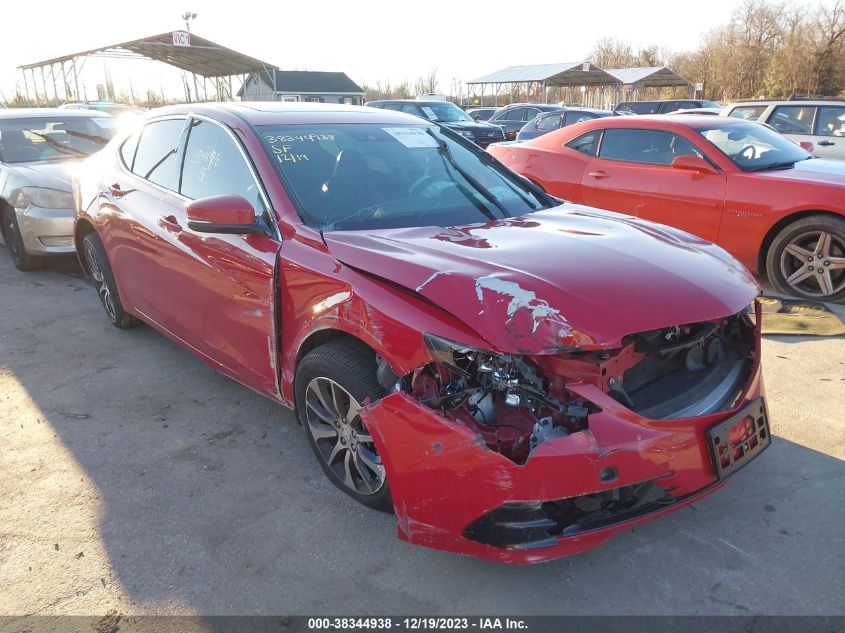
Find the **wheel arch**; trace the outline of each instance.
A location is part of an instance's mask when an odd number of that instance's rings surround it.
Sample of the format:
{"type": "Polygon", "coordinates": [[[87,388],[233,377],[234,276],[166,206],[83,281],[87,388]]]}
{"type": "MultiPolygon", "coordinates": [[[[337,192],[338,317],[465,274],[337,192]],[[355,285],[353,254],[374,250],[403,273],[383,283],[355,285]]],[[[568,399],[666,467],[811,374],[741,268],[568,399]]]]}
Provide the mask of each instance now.
{"type": "Polygon", "coordinates": [[[361,339],[344,330],[331,327],[327,327],[311,333],[300,343],[295,359],[294,368],[298,367],[303,357],[312,350],[317,348],[330,341],[340,339],[346,339],[353,343],[362,345],[371,350],[376,354],[377,352],[369,345],[361,339]]]}
{"type": "Polygon", "coordinates": [[[811,209],[794,212],[778,220],[773,226],[769,228],[762,241],[757,260],[758,270],[762,273],[766,271],[766,261],[770,247],[776,237],[785,227],[794,222],[812,216],[823,216],[841,219],[845,219],[845,215],[830,211],[819,209],[811,209]]]}

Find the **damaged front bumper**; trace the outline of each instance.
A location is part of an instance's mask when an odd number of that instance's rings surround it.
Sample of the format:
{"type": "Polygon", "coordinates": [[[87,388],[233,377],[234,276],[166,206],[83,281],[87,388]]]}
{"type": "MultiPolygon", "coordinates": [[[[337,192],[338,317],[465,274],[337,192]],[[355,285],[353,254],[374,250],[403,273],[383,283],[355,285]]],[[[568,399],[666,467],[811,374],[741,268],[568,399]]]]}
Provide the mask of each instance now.
{"type": "Polygon", "coordinates": [[[547,440],[532,450],[528,459],[521,464],[492,449],[478,433],[451,420],[400,390],[363,409],[361,413],[371,432],[386,469],[401,539],[420,545],[512,563],[538,563],[596,547],[617,532],[689,504],[723,486],[726,477],[755,457],[770,444],[759,361],[753,363],[741,394],[730,409],[685,418],[651,419],[624,405],[594,384],[580,383],[566,385],[570,391],[599,409],[589,414],[589,428],[547,440]]]}

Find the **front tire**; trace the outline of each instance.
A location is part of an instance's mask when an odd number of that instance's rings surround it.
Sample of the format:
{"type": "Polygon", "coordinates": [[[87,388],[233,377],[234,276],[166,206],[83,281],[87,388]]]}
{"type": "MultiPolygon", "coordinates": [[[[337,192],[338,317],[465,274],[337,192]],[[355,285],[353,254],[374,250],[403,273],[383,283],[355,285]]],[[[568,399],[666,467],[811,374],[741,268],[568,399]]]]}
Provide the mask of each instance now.
{"type": "Polygon", "coordinates": [[[113,325],[120,329],[131,329],[141,324],[140,320],[126,312],[122,305],[115,281],[114,276],[103,245],[97,233],[91,233],[85,236],[82,243],[85,260],[90,275],[98,289],[98,294],[107,316],[113,325]]]}
{"type": "Polygon", "coordinates": [[[14,210],[8,207],[3,214],[3,224],[2,228],[9,253],[16,268],[22,271],[31,271],[43,268],[46,264],[46,258],[29,254],[26,250],[14,210]]]}
{"type": "Polygon", "coordinates": [[[376,400],[386,394],[376,378],[377,367],[374,353],[363,346],[344,340],[336,340],[327,343],[309,352],[298,365],[295,382],[295,393],[298,417],[306,432],[309,444],[330,481],[348,495],[366,506],[385,512],[392,512],[392,501],[384,467],[371,435],[359,413],[361,407],[369,400],[376,400]]]}

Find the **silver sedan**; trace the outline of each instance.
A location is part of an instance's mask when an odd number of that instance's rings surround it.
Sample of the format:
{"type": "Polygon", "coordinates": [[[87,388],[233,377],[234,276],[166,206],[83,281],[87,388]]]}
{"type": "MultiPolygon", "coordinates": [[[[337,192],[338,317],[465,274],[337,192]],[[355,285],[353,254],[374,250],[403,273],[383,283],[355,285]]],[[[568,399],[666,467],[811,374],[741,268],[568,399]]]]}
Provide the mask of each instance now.
{"type": "Polygon", "coordinates": [[[71,184],[73,170],[79,160],[101,149],[115,133],[115,119],[102,112],[49,109],[5,109],[0,112],[0,218],[2,229],[0,233],[16,266],[23,271],[43,267],[48,256],[74,252],[73,235],[74,207],[71,184]]]}

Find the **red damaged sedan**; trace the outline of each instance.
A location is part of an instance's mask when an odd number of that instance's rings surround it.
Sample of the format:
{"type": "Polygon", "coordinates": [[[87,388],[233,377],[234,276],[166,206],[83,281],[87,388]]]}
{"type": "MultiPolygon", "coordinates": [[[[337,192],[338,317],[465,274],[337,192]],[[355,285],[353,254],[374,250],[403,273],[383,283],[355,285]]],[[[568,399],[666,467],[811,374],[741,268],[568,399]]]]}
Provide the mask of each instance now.
{"type": "Polygon", "coordinates": [[[743,120],[685,115],[666,117],[635,117],[605,118],[573,125],[519,145],[493,145],[487,150],[512,169],[538,183],[548,192],[566,200],[624,213],[674,226],[719,244],[754,272],[766,272],[771,284],[784,293],[829,301],[845,301],[845,161],[818,159],[767,126],[743,120]]]}
{"type": "Polygon", "coordinates": [[[303,104],[187,105],[158,111],[90,160],[75,185],[77,250],[111,322],[121,329],[147,323],[235,380],[295,410],[314,454],[334,485],[367,506],[396,513],[400,538],[422,545],[514,563],[543,561],[589,549],[621,530],[684,506],[713,491],[770,444],[761,377],[756,284],[745,268],[719,247],[680,231],[614,213],[558,202],[453,132],[406,114],[363,108],[303,104]]]}

